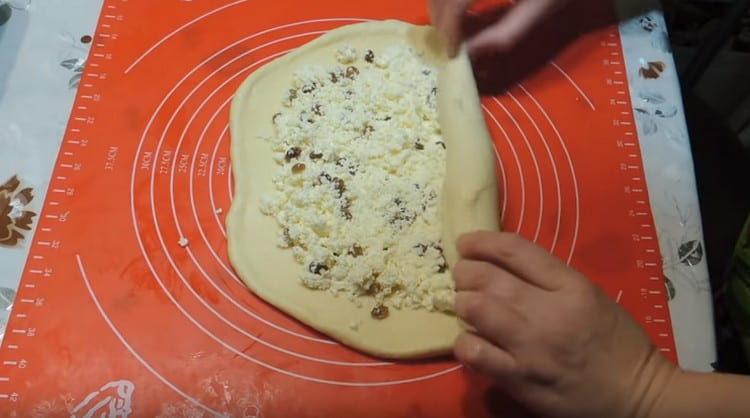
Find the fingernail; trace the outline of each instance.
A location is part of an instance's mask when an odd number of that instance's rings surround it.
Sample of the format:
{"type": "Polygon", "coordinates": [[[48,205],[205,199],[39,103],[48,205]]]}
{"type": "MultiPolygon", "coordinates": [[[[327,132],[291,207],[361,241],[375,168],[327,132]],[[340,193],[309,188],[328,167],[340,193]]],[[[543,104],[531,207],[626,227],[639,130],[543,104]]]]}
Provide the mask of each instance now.
{"type": "Polygon", "coordinates": [[[448,50],[448,57],[452,59],[456,57],[458,52],[456,46],[452,44],[450,44],[448,50]]]}
{"type": "Polygon", "coordinates": [[[476,343],[471,346],[469,351],[467,354],[467,361],[468,359],[471,364],[474,364],[480,360],[482,353],[482,347],[480,344],[476,343]]]}

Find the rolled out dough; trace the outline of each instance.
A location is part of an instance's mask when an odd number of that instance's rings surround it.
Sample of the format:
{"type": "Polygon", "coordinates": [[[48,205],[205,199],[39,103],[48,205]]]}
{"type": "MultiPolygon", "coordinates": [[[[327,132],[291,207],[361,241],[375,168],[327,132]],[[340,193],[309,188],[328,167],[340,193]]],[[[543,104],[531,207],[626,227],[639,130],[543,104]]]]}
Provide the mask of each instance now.
{"type": "Polygon", "coordinates": [[[275,134],[272,118],[292,82],[292,75],[295,70],[310,64],[335,65],[332,51],[348,44],[360,50],[386,47],[392,44],[407,42],[423,54],[426,61],[439,69],[438,82],[439,119],[447,147],[445,183],[443,193],[443,244],[449,265],[454,265],[457,260],[455,241],[460,234],[476,230],[498,230],[497,188],[492,144],[483,118],[477,91],[467,56],[462,52],[457,59],[449,60],[443,53],[434,29],[427,26],[416,26],[398,21],[379,21],[346,26],[330,32],[256,71],[242,85],[234,97],[231,109],[231,154],[235,180],[235,196],[227,219],[229,257],[237,273],[252,291],[271,304],[309,326],[349,346],[375,356],[387,358],[419,358],[448,353],[462,328],[456,316],[423,310],[393,309],[386,320],[375,320],[370,317],[371,302],[358,307],[345,296],[335,296],[329,292],[307,289],[299,280],[299,270],[304,267],[294,261],[290,250],[277,247],[278,227],[274,218],[262,214],[259,209],[261,196],[273,190],[272,178],[277,169],[270,146],[264,139],[275,134]]]}

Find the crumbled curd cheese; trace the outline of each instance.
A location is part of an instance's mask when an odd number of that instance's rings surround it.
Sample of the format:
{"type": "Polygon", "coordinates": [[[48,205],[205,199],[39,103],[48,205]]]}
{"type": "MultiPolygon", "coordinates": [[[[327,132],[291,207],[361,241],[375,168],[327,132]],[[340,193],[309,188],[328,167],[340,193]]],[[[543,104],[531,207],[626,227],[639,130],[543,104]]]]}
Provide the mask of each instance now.
{"type": "Polygon", "coordinates": [[[357,60],[357,54],[356,49],[348,45],[345,45],[337,50],[336,55],[336,60],[342,64],[347,64],[352,63],[357,60]]]}
{"type": "Polygon", "coordinates": [[[307,287],[349,296],[359,305],[359,296],[374,295],[378,316],[387,315],[388,307],[450,311],[453,292],[452,282],[446,272],[447,267],[440,239],[441,228],[439,205],[445,171],[445,147],[437,119],[436,71],[424,62],[421,55],[406,45],[394,45],[381,51],[367,50],[360,53],[348,45],[333,52],[338,64],[330,67],[311,65],[297,70],[281,108],[273,117],[275,135],[269,138],[279,170],[274,177],[275,191],[262,197],[260,208],[263,213],[276,219],[280,229],[278,245],[291,250],[295,260],[301,264],[301,281],[307,287]]]}

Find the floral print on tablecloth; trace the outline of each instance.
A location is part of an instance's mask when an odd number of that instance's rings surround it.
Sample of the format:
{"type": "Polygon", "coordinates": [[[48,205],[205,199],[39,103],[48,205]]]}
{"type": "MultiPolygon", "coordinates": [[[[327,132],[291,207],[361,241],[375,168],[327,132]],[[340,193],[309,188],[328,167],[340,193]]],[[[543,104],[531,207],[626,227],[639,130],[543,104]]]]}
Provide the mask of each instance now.
{"type": "MultiPolygon", "coordinates": [[[[20,246],[30,236],[33,223],[37,214],[28,208],[34,198],[32,187],[23,187],[18,177],[14,175],[4,183],[0,185],[0,251],[7,251],[20,246]]],[[[15,297],[15,290],[7,287],[0,287],[0,331],[4,330],[7,319],[15,297]]],[[[0,265],[0,272],[4,267],[0,265]]]]}
{"type": "Polygon", "coordinates": [[[32,187],[20,188],[21,183],[17,176],[14,176],[0,186],[0,246],[16,246],[20,240],[24,239],[26,234],[31,230],[31,225],[36,213],[27,209],[29,204],[33,199],[33,191],[32,187]]]}

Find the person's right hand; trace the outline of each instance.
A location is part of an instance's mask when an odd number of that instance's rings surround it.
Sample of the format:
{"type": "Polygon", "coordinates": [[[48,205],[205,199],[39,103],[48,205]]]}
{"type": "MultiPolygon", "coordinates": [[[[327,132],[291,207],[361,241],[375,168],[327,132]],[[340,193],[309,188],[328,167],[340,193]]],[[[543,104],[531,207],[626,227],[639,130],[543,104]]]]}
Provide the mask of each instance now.
{"type": "MultiPolygon", "coordinates": [[[[469,54],[473,56],[487,52],[505,52],[516,46],[537,24],[555,12],[565,7],[571,0],[518,0],[503,17],[493,24],[466,40],[469,54]]],[[[463,38],[463,29],[462,24],[467,10],[475,0],[429,0],[429,6],[432,23],[443,35],[448,45],[449,55],[452,57],[456,55],[463,38]]]]}
{"type": "Polygon", "coordinates": [[[499,232],[477,232],[461,237],[456,245],[462,259],[453,267],[456,290],[455,308],[457,315],[467,323],[472,330],[461,335],[456,343],[455,354],[458,359],[475,371],[491,376],[501,390],[534,413],[545,417],[576,418],[635,418],[648,416],[678,370],[661,355],[635,321],[589,280],[543,249],[514,234],[499,232]]]}

